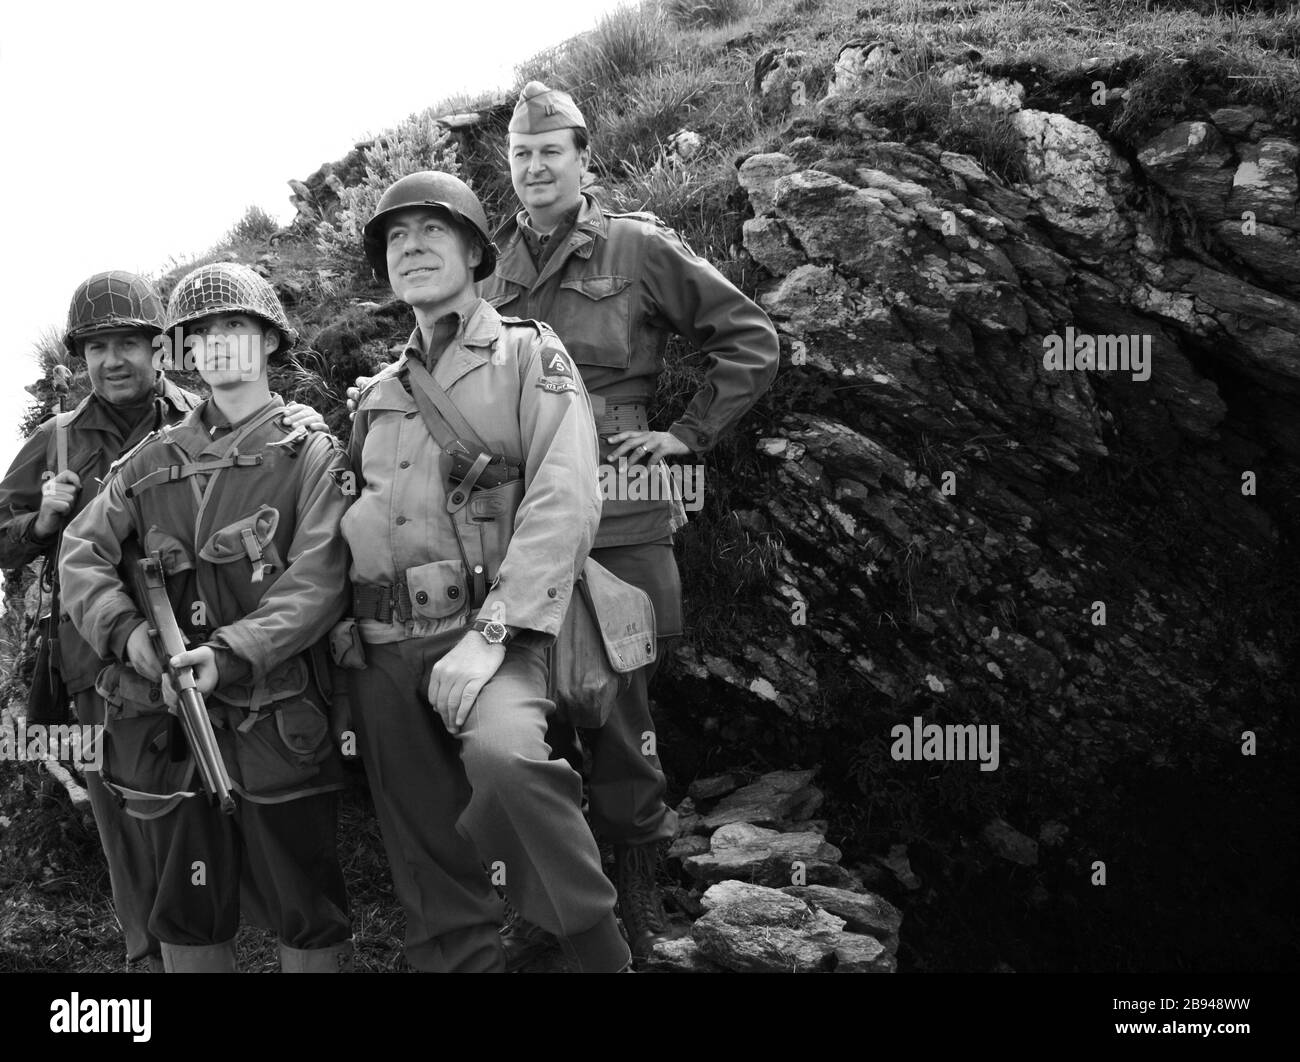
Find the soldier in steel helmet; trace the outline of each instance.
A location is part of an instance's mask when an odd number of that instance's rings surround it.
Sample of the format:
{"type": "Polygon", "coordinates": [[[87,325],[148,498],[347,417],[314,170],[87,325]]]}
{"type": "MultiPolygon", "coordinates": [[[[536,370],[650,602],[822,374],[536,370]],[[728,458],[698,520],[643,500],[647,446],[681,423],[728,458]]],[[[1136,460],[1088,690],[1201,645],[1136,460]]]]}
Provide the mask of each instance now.
{"type": "Polygon", "coordinates": [[[360,744],[399,896],[407,917],[406,954],[413,967],[437,971],[503,970],[502,904],[492,885],[502,885],[512,905],[559,938],[572,961],[585,972],[625,969],[630,958],[613,913],[615,896],[580,808],[581,779],[566,761],[550,759],[544,736],[550,711],[544,650],[558,631],[599,519],[594,427],[585,390],[561,342],[546,325],[502,316],[475,294],[474,282],[491,274],[496,256],[480,201],[462,181],[446,174],[427,172],[402,177],[385,192],[364,230],[365,253],[373,269],[415,313],[417,324],[400,359],[369,382],[360,395],[350,444],[361,490],[342,525],[352,552],[353,605],[365,645],[367,668],[351,672],[360,744]],[[443,388],[452,419],[439,411],[443,388]]]}
{"type": "MultiPolygon", "coordinates": [[[[646,464],[653,473],[665,460],[698,461],[753,406],[775,377],[779,354],[777,336],[766,314],[652,214],[610,212],[581,187],[591,159],[588,132],[582,113],[568,94],[533,80],[523,88],[508,127],[508,157],[513,185],[522,208],[495,233],[502,252],[496,271],[481,285],[481,295],[502,312],[545,320],[564,341],[590,392],[600,438],[602,484],[615,485],[628,480],[608,473],[621,461],[646,464]],[[647,415],[669,335],[675,332],[707,356],[705,380],[680,417],[665,430],[651,430],[647,415]]],[[[597,836],[614,844],[620,912],[635,955],[645,955],[666,933],[655,877],[658,844],[674,836],[677,816],[665,803],[666,782],[654,746],[647,688],[669,639],[682,633],[681,588],[670,536],[685,520],[666,490],[648,498],[604,496],[603,518],[590,556],[618,576],[647,592],[653,601],[660,644],[656,662],[635,672],[602,728],[582,732],[591,754],[590,819],[597,836]]],[[[549,942],[530,926],[517,922],[508,933],[513,962],[522,962],[549,942]]]]}
{"type": "Polygon", "coordinates": [[[347,551],[337,531],[350,493],[346,455],[331,435],[283,425],[284,402],[267,387],[267,360],[288,350],[296,337],[270,284],[246,266],[221,262],[192,271],[174,289],[167,310],[167,329],[181,328],[212,395],[175,423],[152,434],[112,468],[100,493],[65,530],[60,570],[71,620],[96,654],[109,660],[95,682],[108,704],[103,782],[142,828],[158,875],[147,928],[158,939],[167,972],[232,972],[242,880],[261,904],[256,915],[279,933],[281,969],[286,972],[335,972],[350,968],[352,949],[347,903],[335,846],[337,792],[346,782],[327,716],[330,693],[325,636],[347,607],[347,551]],[[172,667],[192,666],[237,796],[236,813],[229,817],[204,800],[191,756],[173,756],[167,705],[174,694],[150,642],[147,622],[119,572],[128,540],[161,560],[171,604],[190,648],[171,659],[172,667]]]}
{"type": "MultiPolygon", "coordinates": [[[[164,326],[164,308],[149,281],[127,271],[107,271],[89,277],[75,288],[63,340],[73,364],[83,363],[92,389],[79,404],[44,421],[25,443],[0,484],[0,568],[17,568],[43,556],[51,575],[64,527],[94,498],[111,463],[156,429],[179,421],[198,404],[199,398],[165,378],[157,353],[164,326]]],[[[155,877],[138,822],[123,815],[116,800],[103,788],[98,771],[87,771],[85,780],[108,865],[115,906],[125,935],[128,961],[147,960],[151,969],[162,970],[157,941],[146,930],[155,877]]],[[[103,662],[64,616],[58,627],[58,654],[54,662],[81,724],[103,724],[105,706],[93,686],[103,662]]],[[[285,411],[292,423],[325,427],[323,419],[309,407],[296,404],[285,411]]]]}

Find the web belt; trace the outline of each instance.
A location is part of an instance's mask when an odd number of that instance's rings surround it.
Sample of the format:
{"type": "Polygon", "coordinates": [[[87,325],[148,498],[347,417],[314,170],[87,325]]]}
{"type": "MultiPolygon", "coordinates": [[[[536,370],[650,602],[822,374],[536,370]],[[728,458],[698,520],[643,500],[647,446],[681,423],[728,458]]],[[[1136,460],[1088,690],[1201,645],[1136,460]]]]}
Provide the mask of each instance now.
{"type": "Polygon", "coordinates": [[[410,621],[413,615],[409,590],[404,580],[394,584],[381,584],[353,583],[353,617],[363,620],[376,620],[387,623],[395,619],[404,623],[410,621]]]}

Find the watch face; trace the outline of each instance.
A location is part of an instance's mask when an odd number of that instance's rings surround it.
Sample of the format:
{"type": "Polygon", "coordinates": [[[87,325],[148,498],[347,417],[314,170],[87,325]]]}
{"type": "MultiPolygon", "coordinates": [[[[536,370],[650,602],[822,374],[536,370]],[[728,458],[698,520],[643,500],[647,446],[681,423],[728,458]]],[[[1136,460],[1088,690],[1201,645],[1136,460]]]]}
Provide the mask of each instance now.
{"type": "Polygon", "coordinates": [[[495,644],[499,644],[504,641],[507,633],[505,625],[496,621],[489,621],[484,626],[482,632],[488,642],[495,644]]]}

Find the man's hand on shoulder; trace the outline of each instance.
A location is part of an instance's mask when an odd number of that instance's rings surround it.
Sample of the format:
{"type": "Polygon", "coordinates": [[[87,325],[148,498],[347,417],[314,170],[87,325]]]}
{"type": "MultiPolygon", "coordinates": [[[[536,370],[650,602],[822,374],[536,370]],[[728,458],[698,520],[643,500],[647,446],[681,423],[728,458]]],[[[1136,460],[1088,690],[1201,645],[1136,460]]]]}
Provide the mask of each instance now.
{"type": "Polygon", "coordinates": [[[295,402],[286,404],[281,420],[290,429],[304,427],[311,431],[327,432],[329,429],[322,415],[310,405],[295,402]]]}
{"type": "Polygon", "coordinates": [[[453,735],[458,734],[469,714],[480,691],[499,669],[506,655],[505,646],[490,644],[478,631],[469,631],[456,646],[433,666],[428,689],[428,700],[453,735]]]}
{"type": "Polygon", "coordinates": [[[347,389],[346,394],[346,407],[348,411],[350,419],[354,418],[359,401],[360,391],[369,384],[374,377],[358,376],[355,381],[355,385],[347,389]]]}

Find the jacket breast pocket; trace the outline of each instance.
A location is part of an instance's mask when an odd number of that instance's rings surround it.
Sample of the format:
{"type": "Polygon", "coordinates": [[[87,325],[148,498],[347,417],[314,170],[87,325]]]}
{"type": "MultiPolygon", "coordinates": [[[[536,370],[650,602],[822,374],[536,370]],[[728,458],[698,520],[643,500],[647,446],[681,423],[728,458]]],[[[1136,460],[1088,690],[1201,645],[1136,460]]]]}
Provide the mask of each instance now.
{"type": "Polygon", "coordinates": [[[263,504],[257,511],[218,530],[211,535],[200,551],[200,557],[210,563],[223,565],[243,562],[248,565],[250,583],[264,588],[269,587],[282,572],[284,566],[273,539],[279,520],[279,513],[273,506],[263,504]]]}
{"type": "Polygon", "coordinates": [[[631,357],[630,339],[632,310],[632,279],[618,275],[594,275],[561,281],[550,324],[556,330],[569,353],[578,364],[597,365],[612,368],[627,368],[631,357]]]}

